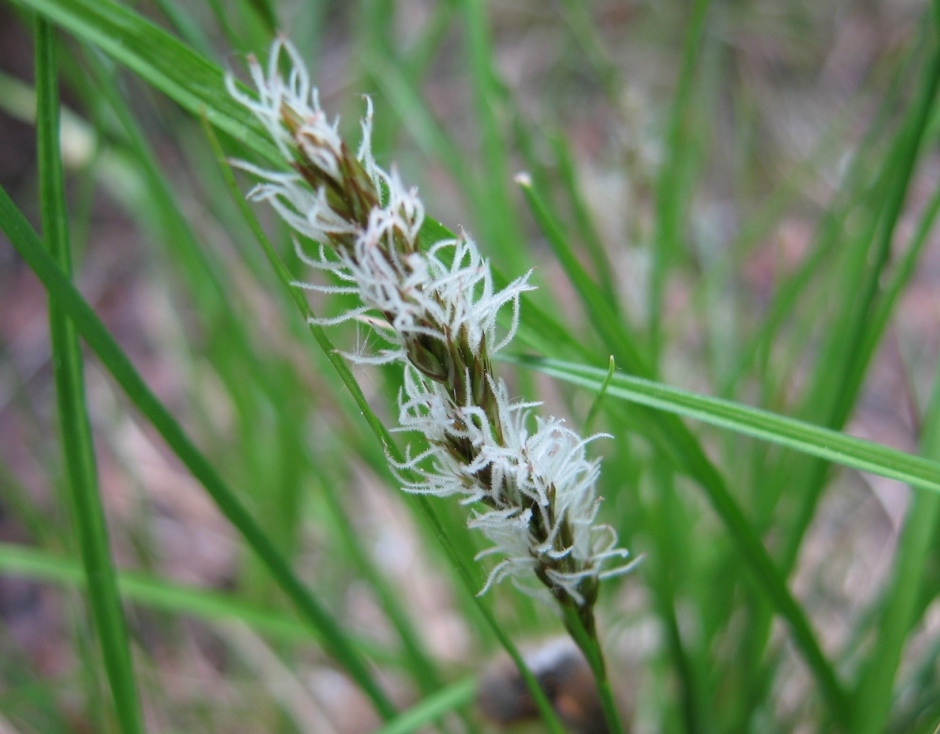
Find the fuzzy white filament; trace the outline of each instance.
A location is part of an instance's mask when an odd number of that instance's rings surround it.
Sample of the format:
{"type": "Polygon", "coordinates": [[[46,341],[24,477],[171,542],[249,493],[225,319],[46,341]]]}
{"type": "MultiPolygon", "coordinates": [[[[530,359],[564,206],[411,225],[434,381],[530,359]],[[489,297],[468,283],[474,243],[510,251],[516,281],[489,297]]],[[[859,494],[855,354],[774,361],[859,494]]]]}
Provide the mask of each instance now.
{"type": "Polygon", "coordinates": [[[312,252],[298,242],[297,253],[311,267],[333,273],[337,285],[300,284],[322,292],[356,294],[363,305],[323,324],[379,314],[392,328],[375,328],[389,346],[375,356],[348,356],[364,362],[402,362],[405,378],[399,398],[399,429],[423,435],[422,448],[394,466],[406,491],[441,496],[460,496],[465,503],[475,503],[468,526],[481,530],[494,545],[481,555],[499,554],[481,593],[506,577],[528,592],[541,592],[580,605],[592,605],[598,579],[630,571],[627,551],[616,547],[616,533],[607,525],[596,524],[598,463],[587,458],[585,446],[597,436],[582,439],[559,419],[530,416],[537,404],[510,400],[505,383],[490,372],[489,357],[510,342],[517,328],[520,295],[531,288],[527,273],[500,290],[495,289],[489,264],[468,236],[441,240],[422,250],[418,244],[425,211],[416,189],[406,189],[394,167],[389,173],[377,166],[370,150],[372,103],[362,123],[363,140],[354,159],[338,134],[338,121],[328,121],[296,49],[285,39],[274,42],[266,69],[252,57],[248,63],[257,94],[247,95],[228,77],[229,92],[261,121],[293,172],[271,172],[247,164],[242,166],[262,180],[249,197],[269,202],[296,233],[319,244],[312,252]],[[501,337],[497,332],[497,314],[506,305],[512,309],[511,327],[501,337]],[[285,79],[280,70],[285,55],[290,68],[285,79]]]}

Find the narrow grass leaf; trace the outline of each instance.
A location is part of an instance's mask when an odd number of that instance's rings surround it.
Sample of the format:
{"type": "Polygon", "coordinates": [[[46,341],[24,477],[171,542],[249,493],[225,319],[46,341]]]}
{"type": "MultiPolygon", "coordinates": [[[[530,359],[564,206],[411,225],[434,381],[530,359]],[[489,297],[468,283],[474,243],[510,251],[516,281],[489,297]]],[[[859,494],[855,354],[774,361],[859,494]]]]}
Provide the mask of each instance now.
{"type": "MultiPolygon", "coordinates": [[[[616,272],[604,247],[603,241],[592,218],[590,210],[580,187],[570,142],[563,135],[558,135],[552,141],[557,163],[560,182],[568,200],[575,226],[591,260],[596,276],[600,283],[606,297],[612,305],[614,311],[619,314],[617,286],[615,280],[616,272]]],[[[569,6],[580,7],[580,3],[568,2],[569,6]]]]}
{"type": "Polygon", "coordinates": [[[668,122],[665,144],[667,158],[661,168],[655,188],[656,210],[655,233],[652,250],[653,259],[649,295],[649,327],[653,364],[657,364],[661,337],[661,316],[665,284],[669,270],[680,250],[686,211],[688,210],[690,188],[685,173],[694,137],[690,132],[693,119],[692,102],[695,91],[694,81],[698,73],[697,64],[706,29],[705,19],[710,4],[709,0],[695,0],[691,5],[676,89],[668,122]]]}
{"type": "MultiPolygon", "coordinates": [[[[883,303],[882,284],[890,262],[895,232],[917,161],[917,154],[935,105],[940,77],[940,47],[935,34],[917,92],[885,156],[872,189],[867,196],[877,193],[877,200],[871,197],[871,224],[853,244],[848,259],[848,271],[855,271],[856,276],[843,278],[839,291],[844,295],[836,317],[827,330],[827,339],[815,371],[815,380],[805,399],[805,412],[829,428],[840,429],[848,419],[857,400],[881,334],[873,331],[884,324],[875,317],[879,303],[883,303]]],[[[803,490],[795,515],[783,535],[782,568],[789,574],[794,565],[823,490],[828,467],[826,461],[810,461],[803,465],[794,480],[803,490]]]]}
{"type": "MultiPolygon", "coordinates": [[[[692,474],[702,484],[714,509],[725,524],[754,582],[763,591],[775,612],[788,622],[796,644],[816,678],[833,715],[838,721],[847,722],[849,714],[847,696],[830,663],[824,654],[802,608],[789,591],[784,579],[738,504],[727,489],[722,478],[704,455],[696,456],[696,443],[682,443],[683,431],[677,431],[673,437],[678,454],[690,457],[692,474]]],[[[712,398],[704,398],[665,387],[658,383],[616,374],[607,387],[608,395],[679,414],[710,420],[719,425],[728,425],[728,417],[717,408],[740,408],[734,404],[712,398]]],[[[532,368],[595,391],[600,390],[606,376],[604,370],[550,360],[527,357],[501,357],[504,361],[532,368]]],[[[940,468],[931,466],[935,472],[940,468]]]]}
{"type": "MultiPolygon", "coordinates": [[[[816,275],[827,271],[824,265],[838,247],[845,220],[854,208],[871,206],[863,200],[862,182],[867,180],[867,167],[888,122],[900,106],[901,81],[913,71],[913,54],[898,69],[889,87],[889,92],[881,102],[874,121],[866,131],[864,139],[857,145],[841,181],[841,187],[823,212],[807,256],[795,272],[780,284],[758,330],[741,352],[729,381],[738,382],[746,374],[754,370],[759,356],[765,353],[792,314],[816,275]]],[[[807,157],[814,167],[825,161],[826,151],[837,150],[837,136],[824,141],[822,148],[807,157]]],[[[783,213],[782,202],[772,203],[772,199],[765,207],[768,228],[783,213]]],[[[799,190],[804,190],[812,178],[802,173],[791,183],[799,190]]],[[[743,241],[759,236],[760,228],[750,227],[740,235],[743,241]]],[[[870,202],[878,201],[879,197],[876,191],[870,202]]],[[[847,133],[841,130],[842,137],[847,133]]],[[[726,388],[719,392],[725,394],[726,388]]]]}
{"type": "Polygon", "coordinates": [[[687,529],[687,525],[676,518],[677,498],[674,489],[674,476],[663,460],[652,463],[651,469],[656,490],[649,502],[638,510],[646,515],[644,525],[649,529],[654,546],[649,558],[645,562],[653,603],[657,609],[664,631],[666,649],[677,677],[679,705],[685,734],[698,734],[702,728],[702,683],[699,679],[691,651],[683,637],[677,613],[678,601],[676,597],[677,570],[686,560],[675,556],[685,550],[675,542],[676,533],[687,529]]]}
{"type": "Polygon", "coordinates": [[[462,679],[443,688],[433,695],[424,699],[401,714],[395,719],[377,730],[374,734],[406,734],[417,731],[423,726],[430,724],[445,714],[472,702],[476,689],[477,681],[473,677],[462,679]]]}
{"type": "MultiPolygon", "coordinates": [[[[145,731],[139,702],[127,627],[118,591],[107,526],[99,489],[90,420],[87,411],[84,383],[83,357],[74,325],[69,319],[69,310],[50,293],[50,329],[60,427],[74,523],[88,587],[88,598],[114,703],[116,718],[123,732],[138,734],[145,731]]],[[[57,261],[66,282],[72,268],[63,169],[60,149],[57,45],[56,32],[50,23],[40,20],[36,24],[37,128],[43,230],[52,256],[57,261]]]]}
{"type": "MultiPolygon", "coordinates": [[[[613,376],[606,389],[609,396],[649,406],[661,410],[688,417],[787,447],[852,468],[877,474],[935,492],[940,492],[940,463],[879,444],[784,416],[730,401],[689,392],[620,373],[613,376]]],[[[566,381],[597,391],[603,386],[607,373],[602,369],[551,360],[526,357],[505,358],[514,363],[536,369],[566,381]]]]}
{"type": "Polygon", "coordinates": [[[307,620],[321,632],[326,648],[362,689],[385,719],[391,719],[396,711],[377,683],[354,645],[325,609],[303,585],[275,546],[209,462],[192,442],[175,419],[154,395],[92,309],[47,254],[26,220],[12,202],[4,189],[0,188],[0,224],[19,253],[72,320],[79,332],[130,399],[160,434],[181,461],[203,485],[221,511],[268,567],[272,576],[307,620]]]}
{"type": "Polygon", "coordinates": [[[493,64],[493,51],[488,29],[487,4],[472,0],[457,0],[464,22],[462,28],[465,35],[468,70],[472,85],[473,107],[479,126],[481,141],[481,155],[484,172],[481,193],[482,202],[486,211],[476,210],[477,226],[482,229],[481,239],[491,243],[490,251],[496,260],[511,272],[522,272],[527,264],[526,239],[519,228],[512,206],[510,165],[507,142],[498,120],[497,113],[502,111],[504,99],[493,64]]]}
{"type": "MultiPolygon", "coordinates": [[[[940,494],[917,493],[912,499],[902,529],[892,572],[888,576],[888,584],[882,609],[872,629],[875,638],[853,694],[855,721],[853,730],[861,734],[874,734],[886,730],[896,675],[903,651],[917,618],[917,605],[925,589],[926,567],[936,546],[935,532],[940,520],[940,494]]],[[[940,370],[934,379],[934,390],[924,429],[921,450],[924,456],[940,459],[940,370]]]]}
{"type": "Polygon", "coordinates": [[[602,338],[618,363],[628,365],[638,365],[643,372],[647,370],[640,352],[625,332],[622,319],[603,292],[584,269],[572,251],[557,219],[548,209],[533,187],[530,178],[521,174],[516,179],[536,220],[569,279],[575,287],[587,313],[589,322],[602,338]]]}
{"type": "MultiPolygon", "coordinates": [[[[244,622],[254,629],[287,642],[322,642],[320,631],[287,614],[248,603],[241,599],[230,595],[175,583],[131,571],[117,571],[117,581],[122,597],[127,601],[178,614],[187,614],[210,622],[234,619],[244,622]]],[[[55,556],[49,552],[18,545],[0,543],[0,571],[6,574],[59,585],[84,587],[86,579],[82,567],[72,560],[55,556]]],[[[356,646],[363,650],[370,646],[364,641],[359,641],[356,646]]],[[[382,651],[373,648],[373,657],[383,657],[382,651]]]]}
{"type": "Polygon", "coordinates": [[[39,12],[67,31],[100,48],[192,113],[205,115],[212,124],[272,162],[280,161],[276,149],[268,140],[255,120],[224,89],[224,71],[166,32],[130,9],[109,0],[22,0],[22,4],[39,12]]]}
{"type": "Polygon", "coordinates": [[[601,83],[609,100],[616,104],[622,91],[619,70],[612,60],[604,45],[598,26],[591,16],[592,5],[574,0],[562,0],[563,9],[569,28],[583,51],[586,59],[601,83]]]}
{"type": "Polygon", "coordinates": [[[892,273],[873,318],[873,323],[866,335],[867,342],[864,348],[864,352],[874,352],[894,312],[895,307],[906,286],[917,271],[917,266],[920,262],[920,257],[926,245],[931,241],[929,236],[933,230],[940,208],[940,186],[938,186],[925,208],[907,251],[892,273]]]}
{"type": "Polygon", "coordinates": [[[889,162],[886,177],[890,177],[891,184],[887,189],[887,197],[873,246],[872,253],[875,259],[869,271],[858,308],[858,315],[851,326],[852,346],[845,358],[849,376],[845,383],[845,394],[837,408],[839,415],[847,415],[860,387],[879,336],[870,332],[881,325],[881,321],[871,319],[871,314],[882,299],[882,276],[891,260],[896,231],[918,161],[918,154],[932,116],[937,104],[937,93],[940,86],[940,40],[935,32],[932,52],[927,61],[920,87],[894,144],[886,157],[889,162]]]}

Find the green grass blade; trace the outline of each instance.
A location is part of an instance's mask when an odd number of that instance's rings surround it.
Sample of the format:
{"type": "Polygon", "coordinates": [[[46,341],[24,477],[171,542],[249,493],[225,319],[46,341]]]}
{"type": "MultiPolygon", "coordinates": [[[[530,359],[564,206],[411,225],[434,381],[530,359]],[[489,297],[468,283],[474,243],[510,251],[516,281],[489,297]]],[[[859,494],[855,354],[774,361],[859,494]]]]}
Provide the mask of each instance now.
{"type": "MultiPolygon", "coordinates": [[[[940,495],[919,492],[912,498],[901,533],[893,570],[890,574],[883,609],[873,629],[876,636],[853,694],[855,721],[853,730],[861,734],[874,734],[885,731],[892,701],[893,684],[906,642],[917,617],[918,603],[923,592],[927,565],[936,547],[935,531],[940,521],[940,495]]],[[[935,375],[934,390],[924,429],[921,451],[924,456],[940,459],[940,371],[935,375]]]]}
{"type": "MultiPolygon", "coordinates": [[[[175,614],[186,615],[209,622],[241,621],[256,631],[286,643],[314,643],[324,645],[322,631],[289,613],[252,603],[234,595],[173,582],[142,573],[118,570],[117,575],[118,586],[122,597],[125,601],[175,614]]],[[[40,550],[13,544],[0,543],[0,571],[6,574],[67,587],[84,587],[86,582],[83,570],[76,562],[40,550]]],[[[401,659],[386,647],[380,646],[368,638],[351,636],[357,648],[373,659],[394,666],[401,666],[401,659]]]]}
{"type": "MultiPolygon", "coordinates": [[[[856,149],[842,178],[843,184],[821,216],[809,252],[797,270],[780,285],[760,327],[738,357],[730,381],[737,382],[747,373],[760,368],[756,366],[759,355],[766,353],[787,320],[795,311],[806,290],[819,272],[825,272],[824,264],[838,246],[845,222],[855,207],[873,207],[879,196],[870,197],[871,204],[866,203],[859,182],[865,179],[870,156],[890,117],[895,114],[900,102],[901,81],[912,71],[913,59],[909,58],[895,73],[889,93],[882,101],[874,121],[856,149]]],[[[820,149],[814,151],[808,159],[814,166],[825,160],[826,150],[838,150],[837,140],[847,134],[847,130],[839,128],[834,134],[834,138],[824,140],[820,149]]],[[[801,174],[787,184],[801,190],[810,183],[811,177],[801,174]]],[[[757,232],[742,232],[741,236],[745,241],[757,236],[757,232]]],[[[768,217],[775,222],[784,212],[781,208],[777,217],[768,217]]],[[[720,393],[724,395],[728,388],[723,388],[720,393]]],[[[777,205],[771,205],[769,215],[777,205]]]]}
{"type": "Polygon", "coordinates": [[[187,13],[177,0],[154,0],[157,6],[171,25],[186,43],[203,56],[209,57],[213,51],[211,43],[193,16],[187,13]]]}
{"type": "Polygon", "coordinates": [[[406,734],[416,731],[455,709],[469,704],[473,699],[476,689],[476,678],[464,678],[440,690],[435,694],[426,698],[400,715],[394,720],[377,730],[374,734],[406,734]]]}
{"type": "Polygon", "coordinates": [[[888,155],[892,184],[889,188],[873,249],[874,261],[862,286],[862,296],[858,309],[858,315],[851,327],[851,347],[846,356],[847,376],[841,402],[836,405],[837,416],[847,415],[855,401],[877,340],[877,332],[871,339],[872,322],[871,315],[880,300],[883,274],[890,261],[895,234],[919,158],[918,154],[933,113],[937,105],[937,93],[940,88],[940,40],[935,35],[932,55],[926,60],[926,73],[902,131],[888,155]],[[865,350],[866,341],[872,346],[865,350]]]}
{"type": "Polygon", "coordinates": [[[691,5],[676,91],[668,122],[665,144],[667,154],[656,183],[656,219],[652,255],[653,259],[649,295],[649,330],[653,363],[657,365],[661,344],[661,318],[664,290],[669,269],[680,252],[690,195],[688,183],[685,179],[690,147],[695,137],[690,133],[693,117],[691,112],[695,79],[698,72],[697,62],[705,34],[707,12],[710,4],[709,0],[695,0],[691,5]]]}
{"type": "Polygon", "coordinates": [[[109,0],[23,0],[22,4],[44,15],[67,31],[98,47],[126,66],[193,114],[204,114],[212,124],[270,161],[279,162],[277,152],[253,117],[224,90],[224,74],[220,68],[132,10],[109,0]]]}
{"type": "MultiPolygon", "coordinates": [[[[144,729],[126,622],[120,600],[113,561],[110,554],[108,530],[99,490],[90,421],[85,400],[83,358],[75,327],[68,317],[69,309],[55,298],[50,297],[50,328],[59,418],[74,524],[88,586],[88,598],[114,703],[116,718],[123,732],[141,734],[144,729]]],[[[43,229],[49,249],[62,271],[64,281],[72,269],[62,161],[59,145],[59,116],[57,42],[55,29],[47,22],[38,19],[36,26],[37,128],[43,229]]]]}
{"type": "Polygon", "coordinates": [[[400,64],[396,64],[384,50],[370,47],[363,51],[363,62],[374,79],[386,102],[394,111],[402,123],[406,123],[409,134],[424,154],[443,164],[456,177],[460,177],[464,192],[476,212],[483,208],[477,177],[472,170],[468,170],[461,152],[427,107],[419,92],[409,80],[400,64]]]}
{"type": "Polygon", "coordinates": [[[494,245],[489,249],[496,260],[511,272],[522,272],[527,264],[526,240],[519,228],[511,205],[512,199],[510,166],[506,136],[497,119],[497,112],[503,108],[503,96],[492,64],[493,55],[488,27],[487,4],[476,0],[460,0],[456,3],[462,11],[463,26],[466,42],[468,70],[472,85],[473,107],[479,125],[482,164],[484,169],[481,198],[486,211],[477,210],[477,226],[482,227],[481,239],[494,245]]]}
{"type": "Polygon", "coordinates": [[[427,73],[433,66],[439,53],[449,39],[447,32],[452,22],[455,11],[454,2],[436,3],[433,13],[427,22],[420,37],[415,41],[407,51],[404,61],[408,74],[415,78],[427,73]]]}
{"type": "Polygon", "coordinates": [[[604,46],[597,25],[591,17],[592,5],[574,0],[562,0],[563,11],[572,34],[582,49],[586,60],[593,69],[609,100],[616,102],[621,91],[619,76],[619,71],[604,46]]]}
{"type": "MultiPolygon", "coordinates": [[[[918,151],[935,105],[940,81],[940,44],[934,36],[931,52],[917,93],[886,155],[873,190],[879,194],[877,216],[873,218],[870,230],[859,240],[850,256],[850,266],[858,272],[842,284],[843,292],[859,296],[846,298],[838,315],[827,331],[828,339],[816,369],[816,379],[807,396],[805,411],[827,427],[838,429],[848,420],[863,384],[864,378],[881,335],[875,331],[885,324],[876,317],[879,303],[883,303],[882,282],[891,258],[894,235],[918,158],[918,151]]],[[[796,515],[785,535],[782,554],[782,566],[788,573],[793,566],[823,489],[828,466],[825,462],[812,461],[806,464],[796,481],[804,490],[796,515]]]]}
{"type": "Polygon", "coordinates": [[[569,141],[559,134],[552,141],[557,163],[560,182],[570,206],[575,226],[591,260],[594,272],[615,312],[619,313],[619,299],[615,276],[615,270],[605,249],[602,238],[595,225],[590,210],[579,185],[577,173],[569,141]]]}
{"type": "Polygon", "coordinates": [[[653,547],[649,558],[644,561],[653,601],[664,629],[665,645],[675,673],[679,689],[678,695],[682,726],[686,734],[700,734],[703,724],[701,683],[698,679],[693,660],[680,628],[677,611],[677,570],[685,559],[677,558],[677,545],[675,541],[677,501],[672,473],[664,466],[665,462],[661,461],[652,470],[657,487],[647,507],[639,509],[646,515],[643,525],[648,528],[652,537],[653,547]]]}
{"type": "MultiPolygon", "coordinates": [[[[607,395],[688,417],[797,450],[806,454],[862,471],[867,471],[935,492],[940,492],[940,463],[802,421],[730,401],[697,394],[620,373],[613,376],[606,388],[607,395]]],[[[527,366],[566,381],[597,391],[601,388],[606,377],[606,370],[552,360],[518,357],[506,359],[514,363],[527,366]]]]}
{"type": "MultiPolygon", "coordinates": [[[[820,685],[821,691],[837,721],[846,722],[849,716],[847,697],[832,668],[822,651],[803,610],[790,593],[784,579],[741,509],[707,459],[696,458],[695,475],[702,483],[716,512],[725,524],[754,582],[765,594],[776,612],[789,623],[795,642],[820,685]]],[[[747,409],[730,402],[700,396],[666,387],[654,382],[618,374],[611,379],[606,388],[607,395],[726,426],[744,427],[747,423],[745,417],[756,412],[763,417],[773,414],[747,409]]],[[[502,360],[529,367],[597,392],[602,388],[606,375],[604,370],[550,360],[522,357],[507,357],[502,360]]],[[[915,464],[919,461],[928,465],[921,468],[926,475],[934,478],[932,483],[940,491],[940,466],[895,451],[915,464]]],[[[695,457],[694,445],[681,444],[676,449],[680,455],[695,457]]],[[[760,433],[761,418],[749,430],[760,433]]],[[[804,424],[792,421],[805,431],[804,424]]],[[[681,440],[681,431],[674,438],[681,440]]],[[[768,437],[777,435],[766,431],[768,437]]]]}
{"type": "Polygon", "coordinates": [[[359,653],[339,626],[294,574],[287,562],[213,467],[188,437],[175,419],[156,398],[91,308],[65,277],[55,263],[43,250],[40,242],[4,189],[0,188],[0,224],[17,250],[46,288],[67,312],[83,337],[127,395],[160,434],[182,462],[203,485],[222,512],[267,566],[272,576],[309,622],[321,632],[326,648],[369,697],[383,718],[391,719],[396,711],[376,682],[359,653]]]}
{"type": "Polygon", "coordinates": [[[891,276],[873,319],[873,323],[866,336],[868,341],[864,348],[865,352],[874,352],[881,337],[887,327],[899,298],[915,273],[924,247],[931,241],[929,236],[940,212],[940,186],[938,186],[926,207],[916,232],[913,236],[909,248],[891,276]]]}
{"type": "Polygon", "coordinates": [[[247,5],[252,8],[258,17],[263,23],[263,30],[266,36],[271,36],[279,31],[281,24],[278,18],[277,12],[272,0],[247,0],[247,5]]]}
{"type": "MultiPolygon", "coordinates": [[[[249,625],[254,629],[287,642],[323,642],[320,631],[290,615],[249,603],[231,595],[178,584],[131,571],[119,571],[117,575],[118,586],[123,598],[128,601],[178,614],[185,614],[208,621],[239,620],[249,625]]],[[[48,552],[11,544],[0,544],[0,570],[5,574],[66,586],[85,586],[86,579],[82,568],[71,560],[54,556],[48,552]]],[[[357,647],[365,648],[368,643],[357,640],[357,647]]],[[[380,656],[382,651],[374,650],[374,656],[380,656]]]]}
{"type": "Polygon", "coordinates": [[[639,366],[641,372],[647,371],[642,355],[626,334],[621,318],[602,291],[586,272],[573,253],[557,219],[551,213],[526,177],[518,176],[517,181],[536,220],[569,279],[576,289],[587,313],[590,324],[601,336],[618,364],[639,366]]]}

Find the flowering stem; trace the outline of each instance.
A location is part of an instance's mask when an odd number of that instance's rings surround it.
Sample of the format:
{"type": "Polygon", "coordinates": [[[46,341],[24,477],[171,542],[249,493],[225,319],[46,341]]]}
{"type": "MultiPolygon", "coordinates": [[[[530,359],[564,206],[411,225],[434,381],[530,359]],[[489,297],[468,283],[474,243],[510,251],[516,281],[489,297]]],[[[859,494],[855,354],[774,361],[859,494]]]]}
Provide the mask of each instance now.
{"type": "MultiPolygon", "coordinates": [[[[405,459],[388,430],[375,415],[346,363],[330,341],[300,290],[291,286],[293,280],[290,272],[273,247],[252,212],[236,196],[236,201],[245,219],[261,245],[267,259],[290,298],[306,320],[309,328],[358,406],[374,434],[394,462],[403,463],[405,459]]],[[[552,734],[566,734],[566,730],[548,698],[517,648],[499,624],[493,614],[475,592],[476,583],[464,559],[459,554],[427,499],[416,495],[415,501],[455,569],[478,610],[514,663],[531,694],[548,732],[552,734]]],[[[207,135],[218,155],[220,162],[225,159],[210,127],[205,125],[207,135]]],[[[229,182],[232,190],[237,190],[233,176],[229,182]]],[[[227,180],[230,176],[229,169],[223,168],[227,180]]]]}
{"type": "Polygon", "coordinates": [[[569,605],[562,606],[564,624],[567,630],[584,655],[594,675],[599,698],[608,729],[609,734],[623,734],[624,731],[607,674],[605,661],[596,630],[593,611],[569,605]]]}
{"type": "Polygon", "coordinates": [[[378,167],[371,153],[371,101],[362,124],[363,138],[355,157],[339,135],[337,122],[329,123],[296,49],[284,39],[276,40],[265,68],[253,57],[248,64],[258,94],[247,95],[228,79],[230,93],[262,121],[293,172],[264,171],[248,164],[242,165],[264,181],[249,196],[269,202],[296,233],[320,245],[313,254],[297,239],[297,254],[308,266],[334,274],[336,285],[299,284],[316,291],[357,295],[362,305],[332,320],[313,320],[323,324],[367,318],[389,347],[372,356],[346,355],[359,362],[402,364],[403,386],[399,396],[399,430],[421,434],[416,454],[388,458],[406,492],[463,498],[465,504],[476,503],[468,526],[480,529],[495,545],[481,555],[497,552],[501,556],[480,593],[507,577],[524,590],[554,601],[574,621],[567,624],[587,656],[607,700],[604,707],[615,733],[620,731],[594,628],[593,611],[600,580],[632,569],[612,527],[595,522],[601,500],[595,493],[599,462],[587,458],[586,445],[598,436],[583,438],[555,418],[529,420],[535,404],[511,399],[506,383],[493,372],[491,358],[516,334],[520,295],[530,289],[528,273],[497,291],[488,262],[466,234],[419,246],[425,208],[415,189],[406,189],[394,167],[390,172],[378,167]],[[497,334],[497,315],[507,303],[514,311],[508,334],[497,334]],[[284,54],[293,65],[283,77],[280,64],[284,54]],[[377,326],[373,314],[382,315],[388,327],[377,326]]]}

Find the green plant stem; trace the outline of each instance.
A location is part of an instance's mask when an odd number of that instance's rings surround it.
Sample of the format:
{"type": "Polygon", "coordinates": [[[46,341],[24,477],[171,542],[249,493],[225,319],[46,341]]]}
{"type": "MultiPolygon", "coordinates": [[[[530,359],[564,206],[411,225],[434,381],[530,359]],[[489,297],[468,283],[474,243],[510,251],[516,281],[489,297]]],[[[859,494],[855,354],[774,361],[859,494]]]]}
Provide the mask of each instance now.
{"type": "MultiPolygon", "coordinates": [[[[126,622],[121,604],[113,561],[110,554],[107,525],[99,491],[96,464],[84,389],[83,360],[75,326],[68,316],[69,311],[50,290],[49,316],[58,409],[72,515],[88,586],[88,599],[120,728],[126,734],[142,734],[144,730],[126,622]]],[[[42,18],[36,20],[37,129],[43,230],[47,247],[66,279],[70,276],[72,268],[65,199],[64,176],[59,145],[59,109],[57,51],[54,27],[42,18]]]]}
{"type": "Polygon", "coordinates": [[[348,639],[344,631],[296,576],[287,561],[211,464],[197,448],[173,416],[155,396],[98,317],[43,248],[37,236],[4,189],[0,186],[0,224],[14,246],[46,288],[69,314],[79,332],[126,394],[164,439],[180,460],[207,491],[217,506],[267,566],[272,576],[307,621],[321,633],[324,646],[370,699],[383,719],[390,720],[398,713],[378,684],[359,652],[348,639]]]}
{"type": "Polygon", "coordinates": [[[918,456],[881,444],[744,404],[678,389],[659,382],[638,378],[619,372],[608,378],[606,370],[577,363],[523,356],[510,356],[500,354],[498,360],[538,370],[549,375],[596,392],[604,391],[608,399],[628,401],[693,419],[786,447],[845,466],[897,480],[934,493],[940,493],[940,462],[922,456],[918,456]]]}
{"type": "MultiPolygon", "coordinates": [[[[863,666],[853,695],[854,731],[860,734],[874,734],[887,728],[895,679],[912,628],[919,618],[918,599],[936,539],[935,533],[940,515],[940,495],[917,493],[911,500],[900,536],[893,571],[890,575],[881,614],[875,627],[875,637],[870,654],[863,666]]],[[[940,456],[940,361],[935,375],[933,391],[921,445],[921,452],[926,456],[940,456]]]]}
{"type": "Polygon", "coordinates": [[[596,626],[592,609],[579,608],[570,603],[562,606],[564,625],[572,638],[584,654],[587,661],[594,675],[596,686],[609,734],[625,734],[615,702],[607,673],[601,645],[597,637],[596,626]]]}

